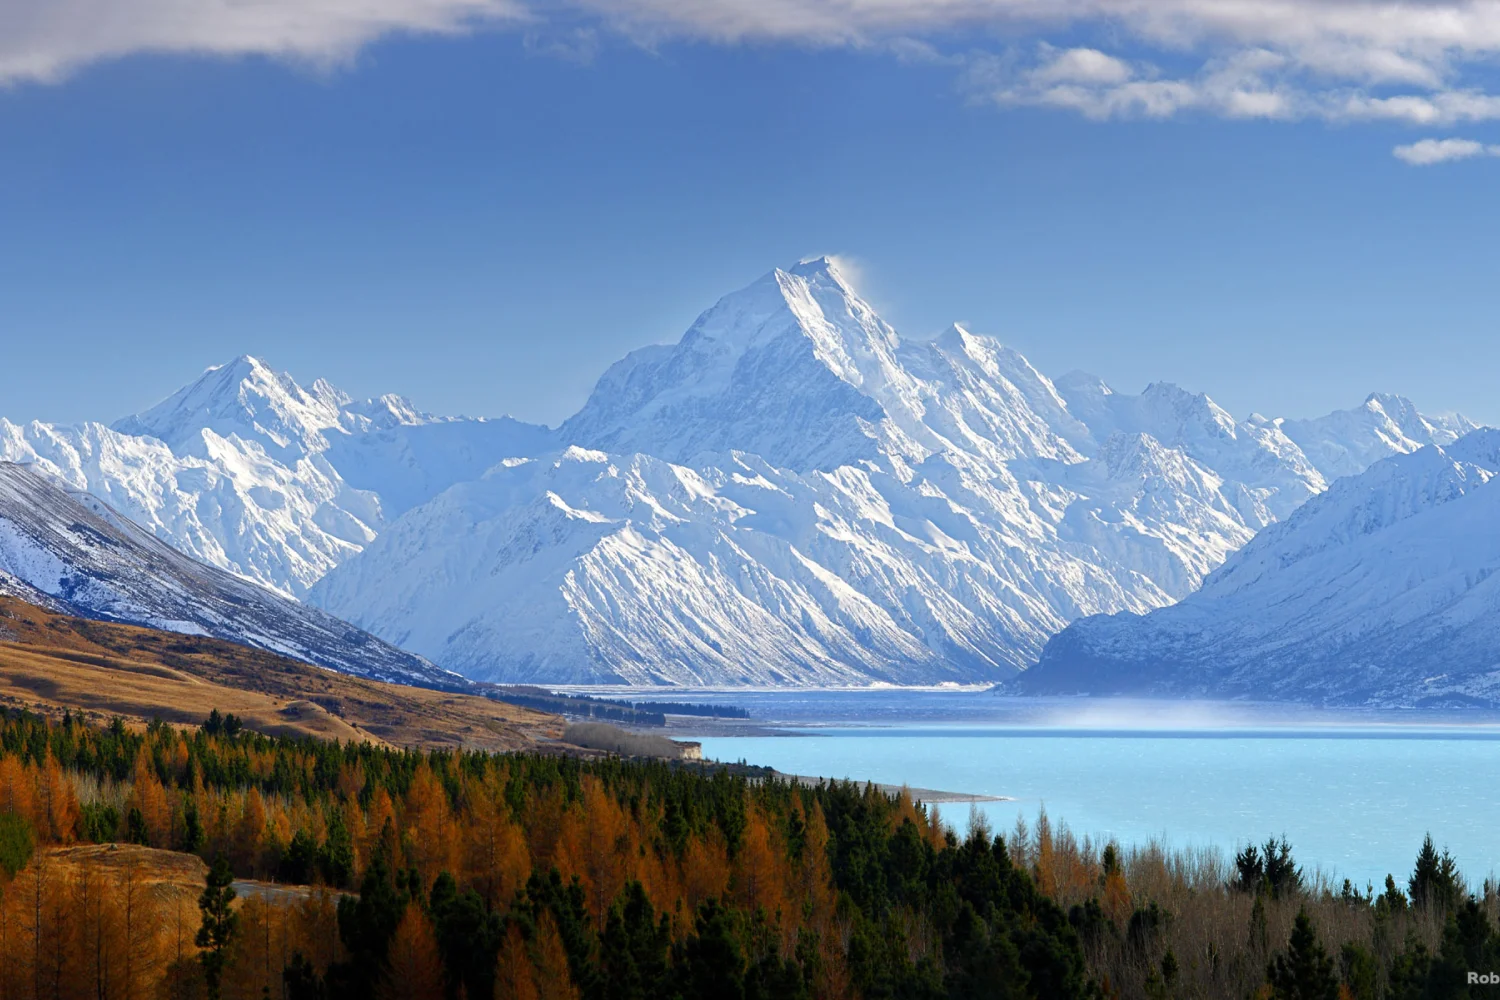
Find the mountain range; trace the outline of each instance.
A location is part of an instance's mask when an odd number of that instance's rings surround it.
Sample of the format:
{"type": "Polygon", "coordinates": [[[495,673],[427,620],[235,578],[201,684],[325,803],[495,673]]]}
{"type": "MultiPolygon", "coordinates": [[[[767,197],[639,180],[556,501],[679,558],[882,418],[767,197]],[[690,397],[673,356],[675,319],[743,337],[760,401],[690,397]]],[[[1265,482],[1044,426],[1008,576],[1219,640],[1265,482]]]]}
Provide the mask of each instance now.
{"type": "Polygon", "coordinates": [[[1500,431],[1483,428],[1449,444],[1383,459],[1356,476],[1340,479],[1281,523],[1263,530],[1182,602],[1147,614],[1098,617],[1078,621],[1050,640],[1037,664],[1017,681],[1021,690],[1032,692],[1265,698],[1378,705],[1500,705],[1500,535],[1493,529],[1500,519],[1500,431]]]}
{"type": "Polygon", "coordinates": [[[1418,450],[1449,447],[1475,427],[1463,418],[1425,416],[1403,398],[1375,394],[1358,407],[1313,420],[1235,419],[1206,396],[1160,382],[1130,396],[1080,372],[1050,379],[1002,342],[953,326],[936,337],[904,340],[857,295],[834,262],[821,258],[771,273],[716,303],[676,343],[639,349],[608,369],[581,410],[558,427],[426,415],[398,396],[357,402],[321,380],[306,388],[248,356],[212,371],[154,408],[110,425],[0,424],[0,457],[99,499],[185,554],[348,621],[389,642],[475,679],[561,683],[708,684],[844,684],[1006,680],[1036,661],[1051,637],[1080,617],[1145,614],[1185,598],[1260,530],[1293,519],[1337,479],[1418,450]]]}

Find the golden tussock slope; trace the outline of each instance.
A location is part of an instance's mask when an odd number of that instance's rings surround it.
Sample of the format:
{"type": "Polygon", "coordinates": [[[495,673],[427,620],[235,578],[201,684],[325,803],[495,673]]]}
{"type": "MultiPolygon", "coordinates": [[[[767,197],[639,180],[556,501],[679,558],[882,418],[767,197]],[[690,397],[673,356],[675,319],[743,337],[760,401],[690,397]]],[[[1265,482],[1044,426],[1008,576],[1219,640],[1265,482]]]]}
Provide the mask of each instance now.
{"type": "Polygon", "coordinates": [[[0,703],[54,712],[66,709],[143,723],[155,717],[174,724],[199,724],[214,709],[239,716],[248,728],[269,734],[359,740],[427,748],[462,747],[490,750],[528,749],[561,734],[562,722],[558,717],[476,696],[394,685],[331,672],[305,663],[225,641],[58,615],[10,597],[0,597],[0,703]]]}

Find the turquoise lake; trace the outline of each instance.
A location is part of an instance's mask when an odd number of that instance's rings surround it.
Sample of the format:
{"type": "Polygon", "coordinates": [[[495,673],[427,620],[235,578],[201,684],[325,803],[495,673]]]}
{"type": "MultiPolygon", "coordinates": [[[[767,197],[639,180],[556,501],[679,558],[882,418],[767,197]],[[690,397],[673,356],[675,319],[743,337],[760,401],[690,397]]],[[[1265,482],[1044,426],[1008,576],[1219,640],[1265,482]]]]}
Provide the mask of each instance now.
{"type": "MultiPolygon", "coordinates": [[[[703,735],[705,757],[773,766],[786,773],[854,779],[1012,798],[979,805],[997,831],[1009,831],[1019,813],[1032,823],[1041,808],[1079,833],[1139,844],[1155,838],[1175,847],[1216,846],[1228,853],[1252,839],[1286,835],[1304,867],[1379,886],[1389,871],[1403,884],[1425,832],[1453,853],[1466,877],[1476,883],[1500,869],[1500,720],[1403,714],[1325,714],[1228,706],[1031,702],[964,692],[720,692],[682,700],[712,700],[744,706],[765,726],[760,735],[703,735]]],[[[967,826],[968,804],[941,805],[946,820],[961,830],[967,826]]]]}

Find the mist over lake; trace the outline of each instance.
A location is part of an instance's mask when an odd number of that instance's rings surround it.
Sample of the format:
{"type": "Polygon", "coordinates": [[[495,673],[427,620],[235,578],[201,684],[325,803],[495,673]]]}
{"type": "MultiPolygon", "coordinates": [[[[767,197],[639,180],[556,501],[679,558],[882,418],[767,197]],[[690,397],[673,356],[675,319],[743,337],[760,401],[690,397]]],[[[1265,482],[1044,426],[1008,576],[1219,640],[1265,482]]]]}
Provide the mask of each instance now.
{"type": "MultiPolygon", "coordinates": [[[[1466,877],[1476,884],[1500,867],[1500,804],[1491,787],[1500,767],[1500,719],[1488,715],[1406,712],[1335,712],[1246,704],[1000,698],[978,691],[888,690],[695,693],[693,699],[742,705],[764,726],[750,736],[702,736],[705,758],[773,766],[778,771],[1004,797],[976,805],[999,833],[1011,830],[1018,815],[1033,824],[1041,808],[1078,834],[1140,844],[1155,838],[1172,847],[1216,847],[1227,853],[1249,841],[1286,835],[1301,865],[1379,888],[1388,872],[1403,881],[1425,833],[1452,851],[1466,877]]],[[[960,833],[967,827],[969,805],[938,806],[960,833]]]]}

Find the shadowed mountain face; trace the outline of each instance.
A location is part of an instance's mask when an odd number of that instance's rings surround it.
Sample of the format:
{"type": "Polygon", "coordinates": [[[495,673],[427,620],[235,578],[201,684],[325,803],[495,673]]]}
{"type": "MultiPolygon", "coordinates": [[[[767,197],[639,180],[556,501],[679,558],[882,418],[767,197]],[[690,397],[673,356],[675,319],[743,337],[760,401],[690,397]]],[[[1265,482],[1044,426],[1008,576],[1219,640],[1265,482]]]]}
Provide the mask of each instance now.
{"type": "Polygon", "coordinates": [[[462,679],[325,613],[183,555],[89,494],[71,493],[27,467],[0,462],[0,590],[48,608],[88,618],[143,625],[169,631],[227,639],[347,673],[403,683],[448,687],[463,685],[462,679]]]}
{"type": "Polygon", "coordinates": [[[1257,531],[1290,515],[1339,475],[1430,444],[1447,445],[1472,424],[1426,417],[1400,397],[1374,396],[1362,407],[1310,421],[1237,420],[1204,395],[1159,382],[1132,396],[1079,372],[1052,381],[1010,347],[955,326],[930,339],[904,340],[855,293],[833,262],[821,259],[774,271],[708,309],[677,343],[637,350],[605,372],[585,406],[559,428],[422,414],[396,395],[357,402],[321,380],[306,388],[248,356],[209,372],[154,408],[108,427],[0,423],[0,459],[23,461],[74,490],[88,491],[182,552],[347,619],[383,638],[478,679],[661,684],[799,684],[926,683],[1007,679],[1034,662],[1051,636],[1081,616],[1155,610],[1187,595],[1257,531]]]}
{"type": "Polygon", "coordinates": [[[1144,616],[1123,614],[1078,621],[1048,642],[1039,663],[1017,682],[1027,692],[1241,697],[1384,705],[1500,703],[1500,496],[1500,431],[1481,428],[1452,443],[1381,460],[1359,475],[1342,479],[1282,522],[1261,532],[1182,602],[1144,616]]]}

